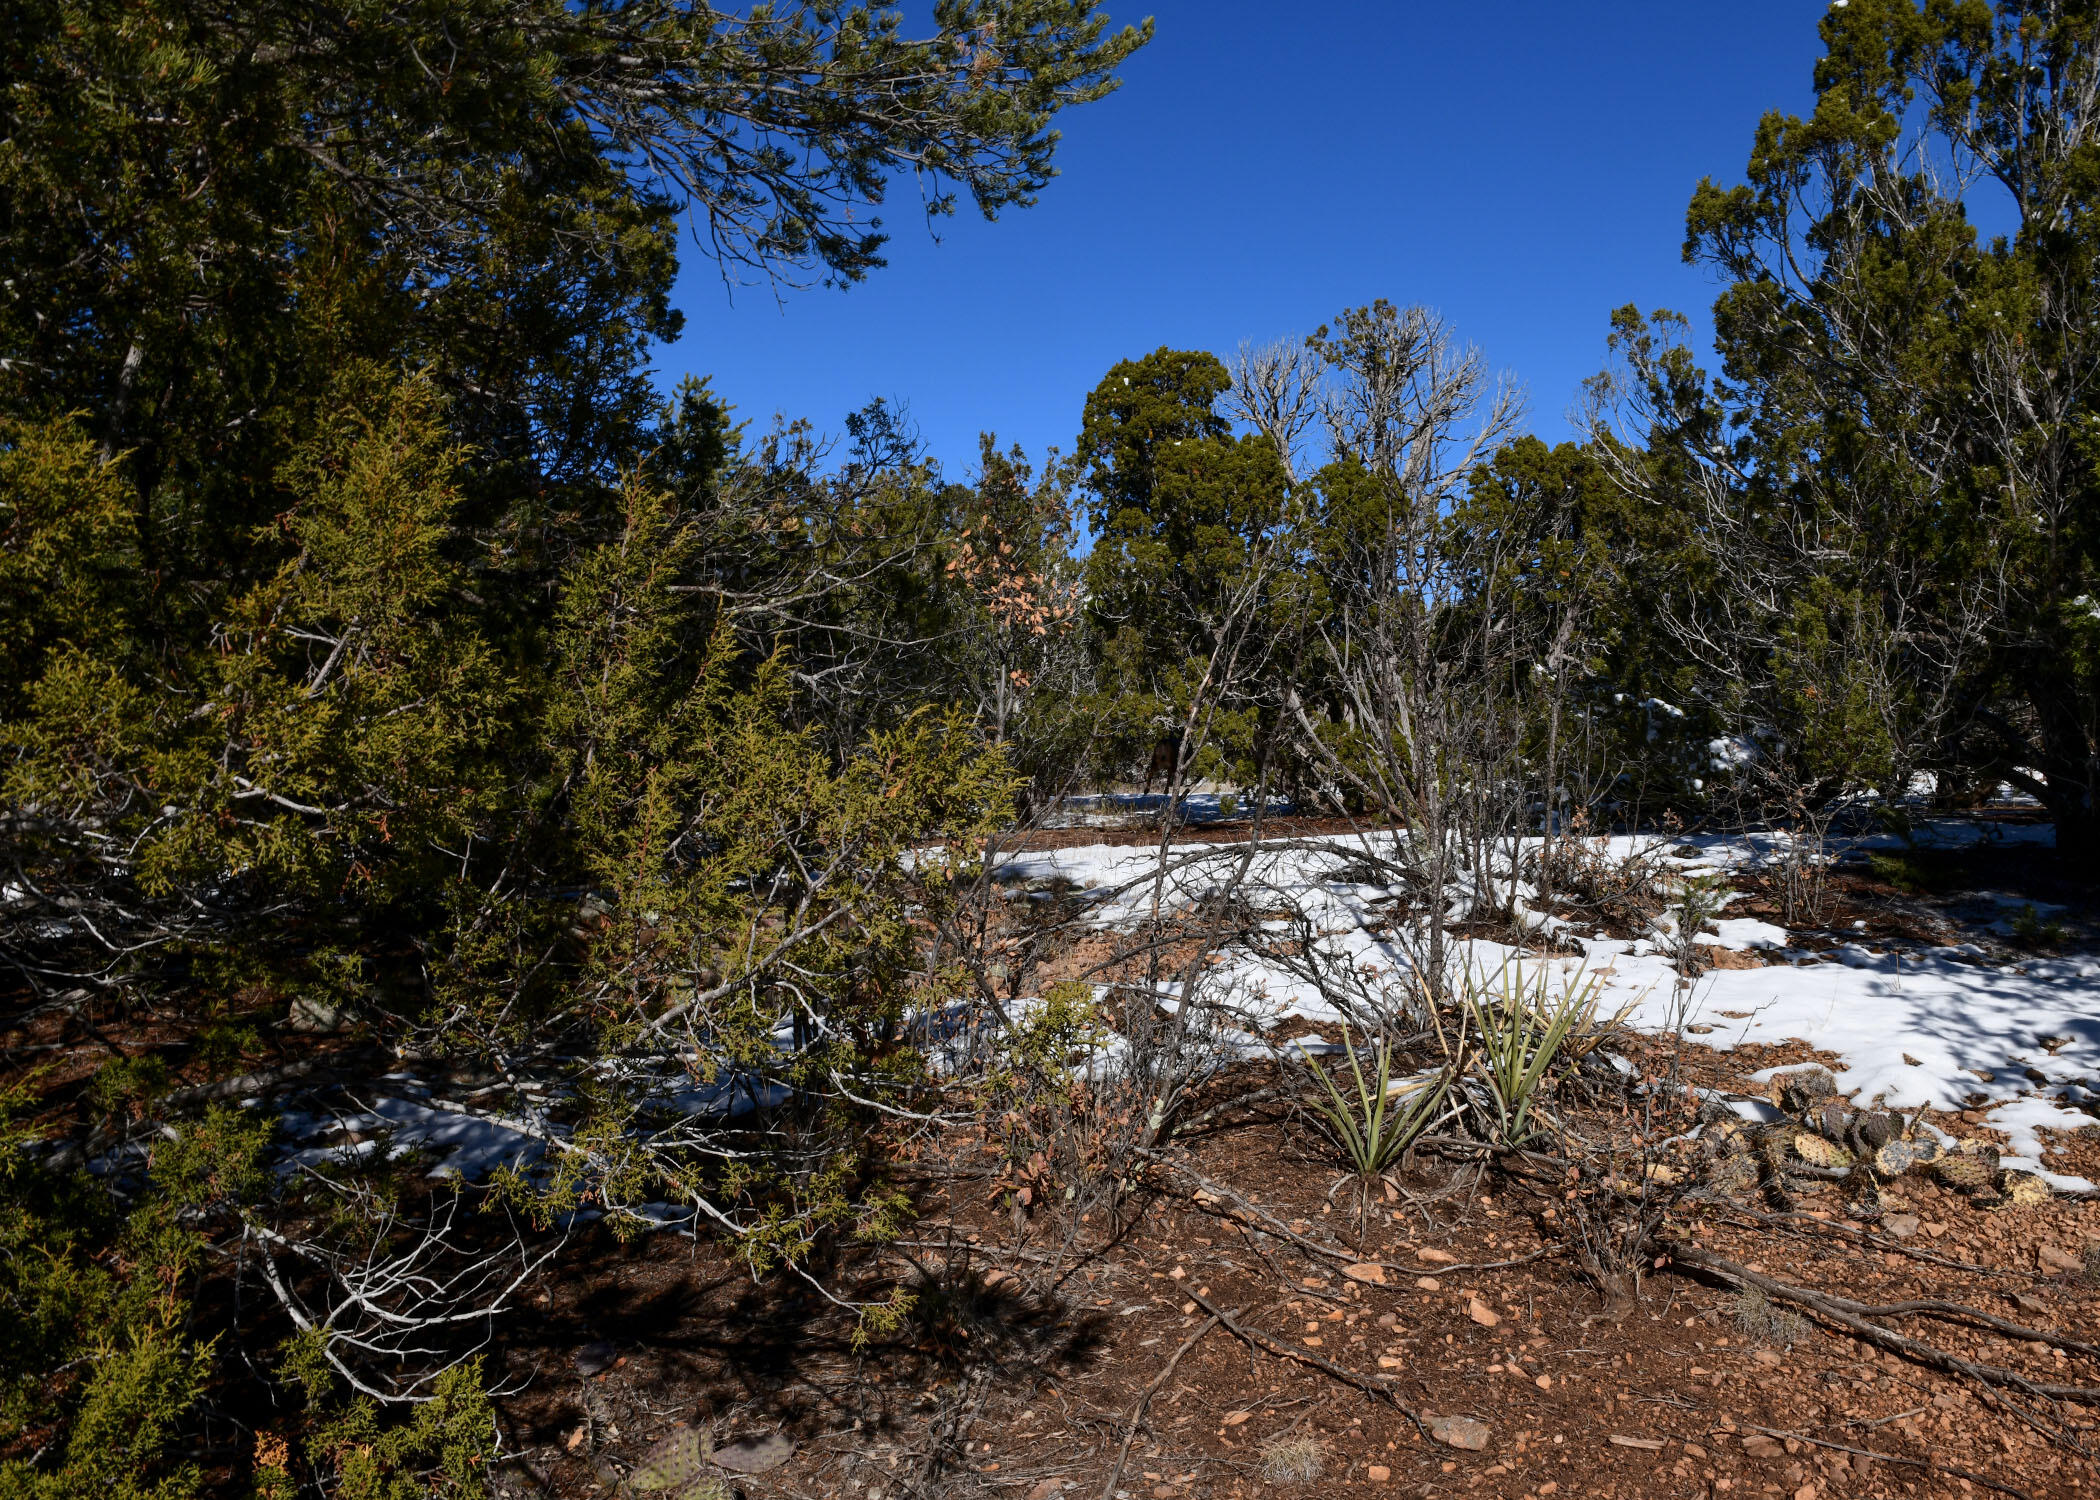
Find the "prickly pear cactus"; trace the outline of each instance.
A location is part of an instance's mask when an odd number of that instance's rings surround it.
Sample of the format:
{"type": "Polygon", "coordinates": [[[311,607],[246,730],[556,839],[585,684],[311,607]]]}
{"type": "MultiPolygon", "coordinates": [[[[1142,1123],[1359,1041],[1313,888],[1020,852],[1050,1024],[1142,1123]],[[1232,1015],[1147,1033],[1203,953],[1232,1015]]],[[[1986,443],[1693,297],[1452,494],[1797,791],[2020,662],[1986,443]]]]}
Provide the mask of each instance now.
{"type": "Polygon", "coordinates": [[[1844,1148],[1818,1135],[1803,1130],[1791,1139],[1792,1150],[1802,1160],[1818,1167],[1831,1168],[1844,1168],[1852,1165],[1852,1156],[1844,1148]]]}
{"type": "Polygon", "coordinates": [[[1893,1179],[1914,1168],[1924,1167],[1937,1160],[1942,1153],[1937,1143],[1927,1138],[1892,1139],[1875,1153],[1872,1164],[1876,1174],[1886,1179],[1893,1179]]]}
{"type": "Polygon", "coordinates": [[[699,1431],[681,1428],[649,1448],[627,1477],[627,1487],[636,1492],[668,1492],[669,1500],[726,1500],[727,1490],[709,1468],[710,1445],[699,1431]]]}
{"type": "Polygon", "coordinates": [[[2000,1173],[1998,1186],[2012,1206],[2033,1206],[2049,1202],[2052,1196],[2051,1191],[2045,1180],[2031,1172],[2008,1169],[2000,1173]]]}
{"type": "Polygon", "coordinates": [[[1974,1193],[1992,1189],[1996,1170],[1995,1160],[1971,1151],[1949,1151],[1932,1164],[1932,1172],[1944,1185],[1957,1191],[1974,1193]]]}

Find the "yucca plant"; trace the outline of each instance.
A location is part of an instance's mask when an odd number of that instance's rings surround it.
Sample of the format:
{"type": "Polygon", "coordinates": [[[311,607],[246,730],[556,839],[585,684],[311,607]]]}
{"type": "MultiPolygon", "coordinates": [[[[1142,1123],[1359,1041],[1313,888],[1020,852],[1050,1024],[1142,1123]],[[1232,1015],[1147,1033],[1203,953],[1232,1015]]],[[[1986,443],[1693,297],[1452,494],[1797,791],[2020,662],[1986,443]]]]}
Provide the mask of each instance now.
{"type": "Polygon", "coordinates": [[[1367,1228],[1368,1208],[1381,1178],[1428,1128],[1449,1088],[1451,1069],[1442,1069],[1424,1079],[1394,1081],[1391,1044],[1381,1039],[1372,1058],[1369,1074],[1346,1032],[1343,1041],[1353,1091],[1346,1095],[1302,1043],[1299,1050],[1328,1097],[1314,1105],[1359,1184],[1359,1243],[1367,1228]]]}
{"type": "Polygon", "coordinates": [[[1558,1056],[1594,1021],[1599,991],[1597,979],[1586,976],[1568,986],[1557,1003],[1548,1002],[1545,975],[1540,973],[1535,983],[1527,983],[1521,964],[1505,965],[1491,986],[1476,974],[1468,974],[1461,990],[1466,1019],[1477,1036],[1479,1056],[1495,1118],[1489,1122],[1493,1139],[1502,1146],[1523,1147],[1539,1133],[1537,1103],[1543,1081],[1558,1056]]]}

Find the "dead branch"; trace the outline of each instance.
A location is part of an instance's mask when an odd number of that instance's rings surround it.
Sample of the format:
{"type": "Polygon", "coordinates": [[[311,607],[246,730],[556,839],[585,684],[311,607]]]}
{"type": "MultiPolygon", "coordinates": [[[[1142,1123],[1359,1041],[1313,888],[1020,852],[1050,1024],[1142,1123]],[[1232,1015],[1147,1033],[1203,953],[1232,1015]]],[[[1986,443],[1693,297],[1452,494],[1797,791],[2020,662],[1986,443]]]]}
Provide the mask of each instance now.
{"type": "Polygon", "coordinates": [[[1771,1297],[1799,1305],[1872,1344],[1943,1371],[1964,1376],[1998,1392],[1996,1399],[2039,1431],[2083,1453],[2087,1451],[2065,1428],[2048,1422],[2003,1396],[2002,1389],[2008,1387],[2038,1397],[2100,1404],[2100,1388],[2046,1384],[2032,1380],[2015,1371],[1967,1360],[1877,1324],[1841,1306],[1839,1299],[1772,1279],[1719,1255],[1678,1240],[1667,1245],[1668,1256],[1681,1265],[1704,1267],[1735,1283],[1757,1287],[1771,1297]]]}
{"type": "Polygon", "coordinates": [[[1785,1229],[1810,1240],[1817,1237],[1808,1231],[1808,1225],[1819,1226],[1849,1239],[1854,1243],[1867,1245],[1947,1268],[1980,1275],[1995,1276],[2007,1274],[2002,1270],[1957,1260],[1926,1250],[1870,1235],[1866,1231],[1848,1229],[1841,1224],[1803,1212],[1773,1213],[1730,1203],[1728,1213],[1785,1229]]]}
{"type": "Polygon", "coordinates": [[[1311,1353],[1285,1345],[1259,1330],[1245,1327],[1231,1314],[1218,1307],[1198,1291],[1191,1289],[1187,1295],[1238,1338],[1261,1351],[1314,1368],[1370,1396],[1387,1402],[1412,1422],[1426,1441],[1430,1436],[1426,1423],[1418,1412],[1400,1399],[1388,1385],[1378,1378],[1354,1371],[1311,1353]]]}
{"type": "MultiPolygon", "coordinates": [[[[1236,1214],[1223,1216],[1239,1219],[1243,1222],[1250,1218],[1260,1219],[1259,1231],[1291,1242],[1318,1255],[1347,1264],[1360,1263],[1359,1256],[1344,1249],[1323,1245],[1296,1232],[1235,1190],[1203,1175],[1187,1165],[1155,1151],[1141,1150],[1139,1154],[1188,1178],[1201,1193],[1217,1199],[1228,1200],[1240,1211],[1236,1214]]],[[[1199,1199],[1194,1199],[1200,1207],[1209,1208],[1199,1199]]]]}
{"type": "Polygon", "coordinates": [[[1128,1455],[1150,1400],[1169,1378],[1181,1359],[1213,1328],[1219,1324],[1223,1315],[1215,1312],[1197,1327],[1172,1354],[1155,1377],[1140,1394],[1126,1419],[1122,1444],[1102,1494],[1102,1500],[1112,1500],[1126,1463],[1128,1455]]]}

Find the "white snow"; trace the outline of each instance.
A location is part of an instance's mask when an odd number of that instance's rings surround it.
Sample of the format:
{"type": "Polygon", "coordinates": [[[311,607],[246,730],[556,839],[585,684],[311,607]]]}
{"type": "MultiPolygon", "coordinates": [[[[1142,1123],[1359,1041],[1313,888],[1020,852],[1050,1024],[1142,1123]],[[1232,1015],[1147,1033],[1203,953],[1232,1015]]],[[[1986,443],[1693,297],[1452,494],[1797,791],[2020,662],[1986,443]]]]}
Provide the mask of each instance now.
{"type": "MultiPolygon", "coordinates": [[[[474,1115],[455,1109],[435,1108],[394,1097],[379,1097],[359,1113],[343,1115],[287,1114],[281,1118],[285,1134],[296,1142],[336,1131],[354,1132],[364,1137],[360,1142],[306,1146],[280,1156],[276,1167],[285,1174],[303,1168],[346,1164],[375,1152],[383,1135],[390,1158],[420,1147],[444,1154],[428,1176],[478,1179],[503,1166],[522,1168],[538,1161],[544,1152],[543,1134],[561,1129],[541,1122],[474,1115]]],[[[400,1074],[390,1081],[406,1081],[400,1074]]]]}
{"type": "MultiPolygon", "coordinates": [[[[2089,1189],[2086,1179],[2046,1171],[2041,1129],[2071,1130],[2097,1123],[2075,1104],[2100,1100],[2089,1081],[2100,1078],[2100,963],[2090,958],[2040,958],[1993,966],[1973,944],[1898,954],[1857,941],[1820,956],[1792,949],[1785,928],[1743,917],[1710,923],[1697,940],[1765,954],[1767,967],[1706,972],[1686,989],[1667,951],[1648,939],[1576,938],[1584,958],[1543,960],[1564,985],[1584,973],[1600,981],[1602,1013],[1628,1008],[1631,1024],[1658,1029],[1683,1021],[1703,1027],[1699,1041],[1724,1051],[1749,1043],[1799,1041],[1834,1058],[1838,1086],[1858,1101],[1895,1109],[1978,1110],[2010,1140],[2006,1164],[2037,1170],[2062,1190],[2089,1189]]],[[[1351,851],[1390,851],[1392,834],[1341,836],[1256,852],[1249,870],[1248,900],[1271,917],[1271,932],[1307,934],[1309,958],[1291,962],[1236,948],[1221,955],[1208,980],[1209,995],[1254,1028],[1294,1015],[1325,1022],[1343,1019],[1338,992],[1362,1004],[1409,981],[1409,960],[1390,932],[1372,930],[1399,908],[1398,893],[1354,880],[1351,851]]],[[[1150,844],[1093,846],[1025,854],[999,870],[1002,880],[1070,881],[1100,927],[1126,926],[1151,909],[1158,849],[1150,844]]],[[[1160,894],[1166,909],[1182,905],[1226,875],[1235,846],[1176,844],[1160,894]]],[[[1755,864],[1785,849],[1782,837],[1760,835],[1743,839],[1697,838],[1698,858],[1668,861],[1675,870],[1723,872],[1755,864]]],[[[1949,822],[1923,827],[1919,842],[1947,848],[1982,842],[2043,844],[2050,829],[1949,822]]],[[[1460,962],[1491,975],[1515,954],[1498,943],[1461,943],[1460,962]]],[[[1686,841],[1615,839],[1608,844],[1611,858],[1653,857],[1686,841]]],[[[1462,891],[1453,915],[1463,916],[1470,903],[1462,891]]]]}

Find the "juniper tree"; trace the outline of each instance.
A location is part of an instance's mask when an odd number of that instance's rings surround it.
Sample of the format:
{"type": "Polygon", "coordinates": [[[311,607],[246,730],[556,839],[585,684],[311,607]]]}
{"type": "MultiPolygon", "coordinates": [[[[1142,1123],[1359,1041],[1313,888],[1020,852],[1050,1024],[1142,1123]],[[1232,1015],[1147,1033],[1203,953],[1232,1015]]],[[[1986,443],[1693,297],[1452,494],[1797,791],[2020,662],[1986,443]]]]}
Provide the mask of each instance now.
{"type": "Polygon", "coordinates": [[[1718,559],[1738,566],[1741,654],[1769,687],[1781,739],[1831,748],[1820,777],[1905,783],[1910,768],[2014,779],[2050,808],[2064,849],[2089,858],[2100,835],[2100,691],[2091,672],[2096,561],[2091,443],[2095,357],[2100,354],[2093,92],[2100,75],[2100,30],[2090,3],[1856,0],[1825,15],[1813,113],[1764,117],[1742,185],[1701,184],[1688,211],[1686,256],[1715,267],[1729,284],[1715,307],[1722,369],[1711,386],[1683,359],[1645,364],[1651,432],[1681,497],[1695,497],[1718,559]]]}
{"type": "MultiPolygon", "coordinates": [[[[0,125],[0,850],[9,871],[0,924],[14,1019],[55,1023],[67,1039],[153,1008],[162,1057],[109,1064],[140,1083],[128,1110],[192,1141],[197,1087],[302,1004],[377,1043],[575,1101],[544,1133],[552,1176],[507,1186],[536,1214],[588,1193],[617,1217],[669,1197],[732,1237],[755,1266],[806,1257],[823,1234],[880,1228],[895,1203],[856,1146],[875,1103],[921,1081],[899,1039],[910,1011],[945,993],[914,925],[966,871],[908,851],[981,832],[1007,808],[1008,765],[966,721],[878,674],[850,716],[822,697],[818,673],[875,659],[838,641],[937,583],[938,490],[888,461],[834,464],[793,430],[751,442],[704,387],[660,410],[645,354],[679,328],[669,300],[682,222],[727,274],[855,281],[881,266],[879,207],[893,176],[912,175],[928,215],[1025,206],[1053,175],[1056,111],[1100,97],[1143,36],[1067,0],[942,0],[924,37],[872,5],[722,9],[700,3],[443,0],[423,6],[31,0],[0,19],[10,74],[0,125]],[[732,1126],[689,1102],[710,1089],[789,1090],[795,1107],[732,1126]],[[899,556],[892,523],[920,511],[933,519],[899,556]],[[203,1045],[222,1022],[252,1041],[203,1045]]],[[[446,1415],[394,1432],[354,1404],[312,1420],[342,1438],[338,1474],[309,1452],[301,1476],[377,1494],[408,1487],[423,1438],[466,1464],[446,1415]]],[[[117,1368],[75,1298],[46,1347],[86,1359],[32,1419],[86,1424],[99,1408],[66,1398],[117,1368]]],[[[293,1179],[266,1175],[199,1253],[296,1239],[293,1179]]],[[[262,1251],[277,1336],[337,1271],[324,1246],[262,1251]]],[[[367,1381],[384,1358],[317,1334],[270,1357],[282,1381],[367,1381]]],[[[94,1135],[11,1162],[0,1209],[43,1214],[94,1135]]],[[[44,1438],[24,1484],[77,1488],[121,1458],[149,1489],[171,1458],[114,1449],[84,1469],[44,1438]]],[[[188,1365],[129,1419],[140,1449],[185,1442],[188,1365]]],[[[361,1223],[392,1256],[394,1182],[385,1166],[320,1219],[361,1223]]],[[[439,1405],[470,1424],[487,1406],[459,1373],[439,1405]]],[[[36,1301],[18,1256],[0,1266],[9,1307],[36,1301]]],[[[89,1259],[118,1232],[118,1214],[86,1224],[89,1259]]],[[[6,1232],[58,1243],[50,1222],[16,1218],[6,1232]]],[[[170,1343],[182,1360],[253,1343],[170,1343]]]]}

